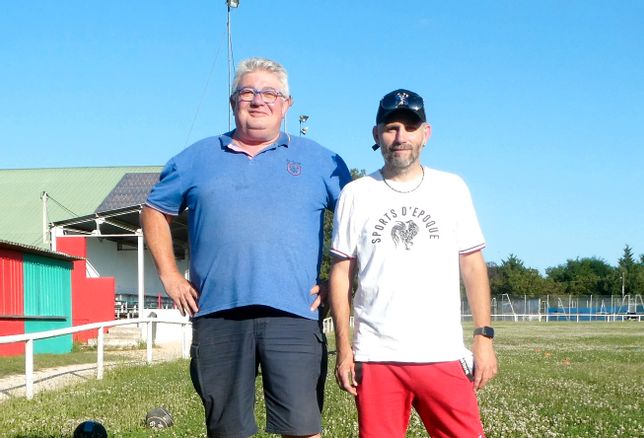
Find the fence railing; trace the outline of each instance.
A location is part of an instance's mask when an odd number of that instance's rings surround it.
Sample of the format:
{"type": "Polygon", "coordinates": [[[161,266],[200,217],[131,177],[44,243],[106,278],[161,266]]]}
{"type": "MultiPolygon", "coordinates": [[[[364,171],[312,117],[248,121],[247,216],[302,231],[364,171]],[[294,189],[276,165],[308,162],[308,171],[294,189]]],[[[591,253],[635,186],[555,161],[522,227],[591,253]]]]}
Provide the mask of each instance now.
{"type": "Polygon", "coordinates": [[[146,363],[151,363],[153,359],[154,325],[158,323],[169,324],[178,324],[182,326],[181,347],[182,357],[187,358],[189,354],[189,345],[186,334],[190,322],[163,319],[152,317],[93,323],[61,329],[15,335],[0,336],[0,345],[21,342],[25,342],[25,394],[27,399],[32,399],[34,394],[34,341],[49,338],[97,329],[97,364],[96,379],[102,379],[104,372],[104,340],[105,328],[136,324],[144,325],[146,330],[146,363]]]}
{"type": "MultiPolygon", "coordinates": [[[[573,314],[567,313],[524,314],[510,313],[505,313],[501,314],[491,314],[492,321],[512,321],[516,322],[525,321],[551,322],[564,321],[584,322],[599,321],[611,322],[624,321],[636,321],[640,322],[644,321],[644,314],[610,314],[598,313],[594,314],[584,313],[577,313],[573,314]]],[[[328,317],[323,320],[323,333],[328,334],[334,331],[333,319],[328,317]]],[[[472,321],[472,315],[464,312],[461,316],[461,321],[472,321]]],[[[352,315],[350,318],[350,327],[354,327],[354,319],[352,315]]]]}
{"type": "MultiPolygon", "coordinates": [[[[523,321],[554,322],[574,321],[575,322],[590,322],[603,321],[607,322],[616,321],[640,321],[644,320],[644,315],[640,314],[616,314],[596,313],[592,314],[586,313],[554,313],[532,314],[505,313],[507,314],[491,314],[492,321],[512,321],[516,322],[523,321]]],[[[472,314],[462,314],[462,320],[467,321],[472,320],[472,314]]]]}

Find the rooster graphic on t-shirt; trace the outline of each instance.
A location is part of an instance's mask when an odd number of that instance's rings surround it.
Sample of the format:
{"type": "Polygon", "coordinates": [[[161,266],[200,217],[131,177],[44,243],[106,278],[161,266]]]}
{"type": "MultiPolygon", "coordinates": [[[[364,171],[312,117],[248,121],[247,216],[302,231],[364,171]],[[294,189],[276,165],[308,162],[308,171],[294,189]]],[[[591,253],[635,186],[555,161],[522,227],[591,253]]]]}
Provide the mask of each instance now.
{"type": "Polygon", "coordinates": [[[413,220],[409,220],[405,222],[397,221],[395,225],[392,227],[391,232],[392,239],[396,247],[402,242],[404,245],[406,250],[410,250],[413,245],[412,239],[418,234],[419,228],[413,220]]]}

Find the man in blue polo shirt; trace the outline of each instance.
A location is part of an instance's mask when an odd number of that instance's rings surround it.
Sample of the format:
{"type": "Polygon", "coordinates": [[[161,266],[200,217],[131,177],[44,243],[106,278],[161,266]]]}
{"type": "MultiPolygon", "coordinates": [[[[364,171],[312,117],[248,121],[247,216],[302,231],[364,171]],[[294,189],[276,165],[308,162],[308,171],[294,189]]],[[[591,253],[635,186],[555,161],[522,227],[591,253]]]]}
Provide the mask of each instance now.
{"type": "Polygon", "coordinates": [[[321,413],[326,365],[326,346],[318,321],[318,276],[321,259],[324,209],[333,210],[341,189],[350,179],[348,168],[338,155],[309,140],[279,131],[291,102],[285,68],[272,60],[251,58],[240,62],[229,98],[236,124],[234,131],[199,141],[174,157],[167,163],[147,200],[142,219],[146,241],[155,261],[164,287],[182,313],[193,317],[193,342],[191,348],[191,377],[204,405],[208,437],[247,437],[257,432],[254,416],[255,378],[261,366],[267,412],[266,431],[284,436],[318,437],[321,431],[321,413]],[[191,248],[190,283],[178,272],[173,253],[169,222],[186,208],[189,212],[189,235],[191,248]]]}

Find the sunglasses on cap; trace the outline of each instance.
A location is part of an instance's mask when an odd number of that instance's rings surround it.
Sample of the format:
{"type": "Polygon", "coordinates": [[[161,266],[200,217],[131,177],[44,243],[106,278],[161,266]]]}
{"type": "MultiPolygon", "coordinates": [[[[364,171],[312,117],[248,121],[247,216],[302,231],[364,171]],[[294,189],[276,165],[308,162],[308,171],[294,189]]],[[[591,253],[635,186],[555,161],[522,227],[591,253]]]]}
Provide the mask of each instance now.
{"type": "Polygon", "coordinates": [[[408,109],[417,112],[423,110],[423,117],[424,115],[424,103],[422,97],[413,92],[405,90],[397,90],[384,96],[380,101],[380,107],[386,111],[390,112],[397,109],[408,109]]]}

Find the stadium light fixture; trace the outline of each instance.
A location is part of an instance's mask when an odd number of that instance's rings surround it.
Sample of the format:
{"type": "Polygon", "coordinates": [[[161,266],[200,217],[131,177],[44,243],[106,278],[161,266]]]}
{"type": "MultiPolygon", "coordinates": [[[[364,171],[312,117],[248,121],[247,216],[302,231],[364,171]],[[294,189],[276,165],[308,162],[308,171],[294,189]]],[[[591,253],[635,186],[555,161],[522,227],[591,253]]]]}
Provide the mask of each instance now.
{"type": "Polygon", "coordinates": [[[302,126],[309,118],[309,116],[307,115],[300,115],[299,118],[299,129],[300,135],[306,135],[307,131],[308,131],[308,127],[304,127],[302,126]]]}

